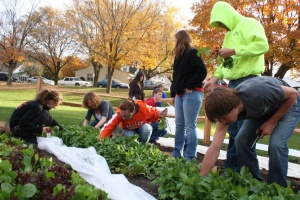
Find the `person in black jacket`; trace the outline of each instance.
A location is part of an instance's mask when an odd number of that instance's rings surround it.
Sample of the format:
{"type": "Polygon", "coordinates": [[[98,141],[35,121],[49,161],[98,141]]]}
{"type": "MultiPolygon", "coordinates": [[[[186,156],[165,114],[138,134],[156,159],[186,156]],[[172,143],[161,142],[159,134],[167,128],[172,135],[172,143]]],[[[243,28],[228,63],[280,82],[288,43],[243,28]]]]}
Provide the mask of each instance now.
{"type": "Polygon", "coordinates": [[[58,105],[62,103],[62,96],[59,92],[55,91],[50,91],[46,89],[38,94],[34,100],[28,101],[23,103],[16,108],[12,114],[9,122],[10,126],[10,130],[13,136],[23,139],[26,143],[37,143],[36,136],[43,134],[51,133],[51,127],[55,126],[59,126],[60,130],[64,128],[50,115],[49,110],[53,108],[55,109],[58,105]]]}
{"type": "Polygon", "coordinates": [[[196,150],[198,142],[196,131],[196,124],[198,115],[204,96],[202,85],[203,80],[206,78],[207,70],[205,65],[201,57],[197,55],[197,50],[191,46],[192,39],[188,33],[184,30],[180,30],[175,35],[176,42],[174,51],[175,57],[173,67],[173,79],[171,89],[171,97],[174,97],[175,111],[175,122],[176,126],[175,137],[175,146],[172,154],[175,157],[180,157],[184,156],[189,162],[196,157],[196,150]],[[185,151],[182,150],[185,145],[185,151]]]}
{"type": "Polygon", "coordinates": [[[129,98],[136,100],[142,100],[144,101],[145,94],[144,93],[144,78],[145,76],[143,72],[141,71],[139,71],[129,85],[130,89],[129,90],[129,98]]]}

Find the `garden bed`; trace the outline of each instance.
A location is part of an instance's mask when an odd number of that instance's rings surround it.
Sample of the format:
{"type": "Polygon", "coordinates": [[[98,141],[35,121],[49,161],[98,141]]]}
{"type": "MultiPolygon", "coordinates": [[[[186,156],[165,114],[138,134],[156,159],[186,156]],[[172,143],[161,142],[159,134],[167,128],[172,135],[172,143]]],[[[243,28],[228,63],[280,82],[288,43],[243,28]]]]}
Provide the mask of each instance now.
{"type": "MultiPolygon", "coordinates": [[[[152,181],[150,180],[146,177],[141,175],[136,175],[138,176],[126,176],[129,182],[135,185],[140,187],[150,194],[156,198],[158,197],[158,187],[160,187],[156,184],[151,184],[152,181]]],[[[300,179],[294,178],[288,178],[288,179],[291,183],[292,188],[295,193],[298,193],[300,190],[300,179]]],[[[59,160],[53,155],[45,151],[37,149],[38,152],[43,155],[48,157],[52,157],[57,164],[61,165],[65,165],[65,163],[64,163],[59,160]]],[[[169,155],[167,156],[171,156],[173,149],[172,147],[166,147],[158,145],[158,147],[163,153],[169,155]]],[[[225,167],[224,166],[224,160],[217,160],[215,166],[223,172],[224,172],[225,167]]],[[[198,153],[197,156],[197,163],[202,163],[204,156],[203,154],[198,153]]],[[[263,169],[261,172],[262,176],[264,180],[267,180],[267,177],[268,171],[263,169]]]]}

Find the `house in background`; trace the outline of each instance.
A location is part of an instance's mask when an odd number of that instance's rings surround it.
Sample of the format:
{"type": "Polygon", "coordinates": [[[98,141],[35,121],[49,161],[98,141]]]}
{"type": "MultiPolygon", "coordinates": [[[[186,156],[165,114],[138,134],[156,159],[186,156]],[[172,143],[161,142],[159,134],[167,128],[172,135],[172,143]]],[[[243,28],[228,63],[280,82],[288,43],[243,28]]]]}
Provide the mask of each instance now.
{"type": "MultiPolygon", "coordinates": [[[[76,71],[75,72],[75,76],[77,77],[84,78],[84,80],[92,82],[94,79],[94,70],[93,66],[90,66],[90,67],[76,71]]],[[[116,69],[114,70],[113,79],[117,79],[125,83],[129,83],[129,72],[117,70],[116,69]]],[[[106,78],[107,78],[107,67],[105,66],[102,68],[101,68],[99,76],[97,81],[102,80],[106,78]]]]}
{"type": "MultiPolygon", "coordinates": [[[[26,82],[26,80],[29,76],[25,73],[24,72],[24,66],[19,64],[18,65],[13,71],[13,72],[12,76],[18,78],[18,81],[22,82],[26,82]]],[[[0,64],[0,72],[3,72],[8,74],[8,68],[4,65],[0,64]]]]}
{"type": "MultiPolygon", "coordinates": [[[[117,79],[125,83],[127,83],[129,84],[134,78],[138,70],[137,68],[128,66],[125,66],[120,69],[122,70],[114,70],[113,79],[117,79]]],[[[92,66],[90,66],[90,67],[76,71],[75,72],[75,76],[77,77],[84,78],[84,80],[92,82],[94,79],[94,70],[92,66]]],[[[150,78],[150,80],[155,82],[164,84],[166,85],[170,85],[171,83],[171,81],[165,75],[161,74],[150,78]]],[[[103,67],[100,71],[99,77],[97,81],[107,78],[107,67],[103,67]]]]}

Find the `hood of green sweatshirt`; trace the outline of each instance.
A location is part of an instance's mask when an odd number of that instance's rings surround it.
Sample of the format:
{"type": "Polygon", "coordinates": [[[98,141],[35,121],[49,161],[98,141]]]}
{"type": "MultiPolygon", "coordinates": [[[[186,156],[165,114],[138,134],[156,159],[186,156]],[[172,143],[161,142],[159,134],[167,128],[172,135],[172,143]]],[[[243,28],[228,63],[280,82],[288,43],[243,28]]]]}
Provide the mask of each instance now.
{"type": "Polygon", "coordinates": [[[211,12],[210,21],[210,25],[220,28],[218,25],[218,21],[222,23],[231,31],[235,26],[242,18],[243,16],[236,11],[231,5],[225,2],[219,1],[220,2],[216,2],[211,12]]]}

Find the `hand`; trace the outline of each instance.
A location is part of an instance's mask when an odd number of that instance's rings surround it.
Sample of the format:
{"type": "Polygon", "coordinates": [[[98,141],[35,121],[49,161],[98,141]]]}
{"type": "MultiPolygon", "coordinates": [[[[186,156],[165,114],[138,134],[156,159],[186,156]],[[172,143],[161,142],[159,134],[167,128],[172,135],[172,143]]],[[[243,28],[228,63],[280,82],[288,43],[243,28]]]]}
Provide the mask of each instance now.
{"type": "Polygon", "coordinates": [[[212,91],[215,86],[216,82],[217,84],[218,78],[213,76],[213,77],[204,84],[203,88],[205,92],[208,92],[212,91]]]}
{"type": "Polygon", "coordinates": [[[171,103],[174,107],[175,99],[176,98],[172,98],[172,101],[171,103]]]}
{"type": "Polygon", "coordinates": [[[231,57],[229,56],[235,55],[235,51],[236,50],[227,48],[223,48],[218,51],[218,55],[224,58],[231,57]]]}
{"type": "Polygon", "coordinates": [[[159,112],[159,114],[158,114],[160,118],[166,117],[167,113],[167,108],[165,108],[165,109],[159,112]]]}
{"type": "Polygon", "coordinates": [[[43,129],[42,133],[47,134],[47,133],[51,133],[52,131],[51,127],[43,127],[43,129]]]}
{"type": "Polygon", "coordinates": [[[274,124],[276,125],[266,122],[255,132],[257,133],[261,130],[262,132],[260,138],[261,140],[264,136],[268,135],[271,135],[274,129],[277,124],[274,124]]]}

